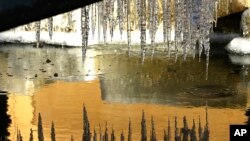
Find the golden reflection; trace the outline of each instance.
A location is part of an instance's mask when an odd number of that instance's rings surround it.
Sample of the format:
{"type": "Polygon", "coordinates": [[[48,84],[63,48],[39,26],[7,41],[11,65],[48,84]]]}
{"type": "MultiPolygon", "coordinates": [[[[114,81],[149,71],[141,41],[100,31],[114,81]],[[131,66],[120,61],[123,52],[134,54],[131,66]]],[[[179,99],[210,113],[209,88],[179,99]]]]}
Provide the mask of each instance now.
{"type": "MultiPolygon", "coordinates": [[[[169,105],[141,104],[142,103],[131,104],[107,103],[101,100],[100,87],[99,80],[84,82],[68,82],[58,81],[42,88],[36,91],[33,98],[28,96],[10,96],[8,101],[9,105],[9,113],[12,119],[12,123],[9,129],[11,134],[10,139],[15,141],[16,128],[17,124],[22,133],[24,140],[28,140],[29,130],[32,126],[34,130],[34,137],[37,141],[37,118],[39,111],[42,115],[45,140],[50,140],[50,131],[51,121],[53,120],[55,124],[57,140],[63,141],[69,140],[71,135],[73,135],[75,140],[81,140],[82,134],[82,111],[83,103],[86,104],[92,132],[95,125],[97,131],[99,131],[98,125],[101,124],[102,128],[102,133],[104,133],[105,123],[108,122],[109,133],[111,133],[111,127],[115,129],[116,138],[118,139],[122,130],[127,134],[129,116],[132,121],[132,139],[135,141],[140,140],[140,126],[142,109],[146,114],[148,136],[150,133],[150,119],[152,114],[154,117],[158,140],[163,140],[163,129],[167,127],[167,122],[168,118],[171,120],[172,134],[174,129],[174,116],[178,116],[178,126],[182,127],[182,117],[186,115],[190,127],[191,127],[192,119],[196,118],[196,127],[198,127],[198,117],[201,116],[201,121],[203,128],[205,124],[205,107],[176,107],[169,105]]],[[[210,133],[210,141],[229,141],[229,124],[243,124],[246,120],[243,110],[238,109],[209,108],[208,114],[210,133]]]]}
{"type": "Polygon", "coordinates": [[[12,141],[15,141],[16,139],[16,135],[18,130],[20,130],[24,140],[28,140],[29,138],[29,134],[30,128],[34,128],[35,127],[33,123],[32,125],[32,121],[34,117],[34,106],[32,105],[33,101],[31,96],[25,95],[18,95],[10,94],[8,97],[8,113],[11,117],[11,123],[8,129],[8,130],[10,133],[9,139],[12,141]]]}

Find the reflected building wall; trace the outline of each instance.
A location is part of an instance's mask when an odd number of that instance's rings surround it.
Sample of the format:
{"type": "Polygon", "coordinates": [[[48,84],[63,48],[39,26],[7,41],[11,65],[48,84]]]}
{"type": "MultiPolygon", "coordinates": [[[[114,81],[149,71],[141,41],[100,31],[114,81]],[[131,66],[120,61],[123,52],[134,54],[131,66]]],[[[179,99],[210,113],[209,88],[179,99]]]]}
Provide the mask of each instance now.
{"type": "Polygon", "coordinates": [[[147,58],[142,65],[138,56],[132,56],[128,58],[124,55],[110,56],[106,55],[104,60],[99,59],[101,62],[101,67],[109,72],[100,77],[102,96],[102,100],[109,102],[136,103],[135,102],[181,105],[200,106],[204,105],[204,101],[207,99],[210,106],[232,107],[238,105],[245,107],[247,102],[246,91],[238,90],[237,83],[241,81],[239,77],[231,72],[229,64],[226,64],[225,59],[214,58],[210,57],[210,63],[208,68],[206,71],[206,62],[202,59],[200,63],[197,59],[190,58],[185,61],[183,61],[181,57],[176,63],[173,59],[147,58]],[[208,73],[208,79],[206,79],[206,73],[208,73]]]}

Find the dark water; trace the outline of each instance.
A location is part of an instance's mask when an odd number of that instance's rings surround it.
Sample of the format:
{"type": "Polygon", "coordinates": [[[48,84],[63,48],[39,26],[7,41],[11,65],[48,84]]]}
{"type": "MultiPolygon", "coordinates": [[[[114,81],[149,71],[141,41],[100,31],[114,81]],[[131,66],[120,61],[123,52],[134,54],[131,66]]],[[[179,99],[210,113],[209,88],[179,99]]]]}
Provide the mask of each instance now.
{"type": "Polygon", "coordinates": [[[138,53],[133,51],[130,57],[122,50],[119,47],[106,50],[96,48],[88,50],[86,58],[82,59],[81,50],[76,48],[66,49],[46,47],[39,49],[23,45],[0,45],[0,90],[8,91],[8,94],[2,94],[0,98],[1,116],[1,136],[8,136],[10,140],[16,140],[17,127],[21,130],[25,140],[28,140],[29,132],[30,128],[34,129],[34,134],[37,134],[37,116],[40,111],[44,118],[44,122],[45,138],[49,140],[51,120],[55,121],[57,137],[60,140],[69,140],[71,135],[80,141],[82,129],[82,103],[87,105],[92,126],[109,122],[116,130],[120,131],[127,128],[127,119],[131,116],[133,131],[133,138],[139,140],[141,112],[139,111],[145,110],[149,122],[151,114],[154,116],[159,137],[163,137],[163,129],[167,127],[167,118],[173,119],[175,115],[180,119],[185,115],[188,117],[191,125],[192,118],[197,119],[199,115],[204,124],[205,118],[205,106],[207,101],[209,109],[209,121],[211,132],[211,140],[228,140],[229,128],[229,124],[244,124],[247,120],[249,113],[244,111],[249,107],[250,99],[248,70],[247,57],[230,56],[223,54],[213,54],[209,59],[209,66],[205,57],[199,58],[188,57],[185,62],[181,55],[176,60],[175,56],[169,58],[163,53],[158,52],[154,57],[148,56],[143,62],[138,53]],[[2,123],[3,119],[8,121],[2,123]]]}

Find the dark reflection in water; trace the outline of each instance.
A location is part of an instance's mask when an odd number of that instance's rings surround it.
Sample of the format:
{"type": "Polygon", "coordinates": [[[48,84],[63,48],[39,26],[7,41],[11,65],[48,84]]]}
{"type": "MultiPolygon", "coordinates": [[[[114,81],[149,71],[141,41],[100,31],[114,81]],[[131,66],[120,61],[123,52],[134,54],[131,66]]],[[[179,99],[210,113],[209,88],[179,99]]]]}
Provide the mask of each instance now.
{"type": "MultiPolygon", "coordinates": [[[[133,138],[139,137],[140,129],[140,121],[141,115],[137,112],[143,109],[150,115],[154,115],[158,136],[163,138],[163,130],[166,125],[167,117],[173,120],[174,115],[182,118],[185,114],[188,117],[197,117],[203,114],[204,109],[198,106],[204,106],[206,99],[211,107],[210,125],[213,135],[211,140],[221,138],[228,137],[228,125],[233,122],[238,123],[244,123],[244,109],[247,102],[246,88],[245,82],[249,81],[247,76],[242,79],[239,74],[241,73],[241,66],[235,66],[230,64],[228,58],[211,56],[208,70],[206,67],[206,59],[202,57],[200,63],[198,59],[187,58],[184,62],[181,56],[175,60],[175,58],[166,58],[166,54],[163,55],[156,52],[153,58],[146,56],[143,64],[138,54],[132,52],[130,57],[118,49],[103,50],[93,49],[88,50],[83,62],[81,49],[68,49],[44,48],[38,49],[27,46],[11,46],[0,47],[0,89],[12,92],[8,96],[9,112],[11,116],[12,122],[9,128],[11,141],[16,139],[16,126],[19,125],[22,134],[27,141],[30,126],[36,127],[36,116],[40,111],[44,117],[44,129],[47,137],[50,130],[51,120],[55,121],[57,130],[57,138],[62,139],[68,139],[70,130],[75,133],[74,139],[80,140],[81,136],[82,126],[81,122],[82,111],[81,107],[83,102],[89,106],[89,115],[93,126],[108,121],[114,125],[114,129],[119,130],[118,134],[128,124],[123,120],[129,118],[133,119],[133,138]],[[85,81],[89,80],[92,82],[75,82],[73,81],[85,81]],[[224,120],[216,120],[223,117],[224,120]],[[217,134],[217,129],[221,129],[217,134]]],[[[150,121],[149,115],[147,121],[150,121]]]]}
{"type": "Polygon", "coordinates": [[[250,124],[250,109],[248,109],[247,108],[245,116],[246,114],[247,117],[247,122],[246,122],[249,126],[250,124]]]}
{"type": "Polygon", "coordinates": [[[5,141],[6,138],[9,134],[8,130],[7,132],[7,127],[10,125],[11,121],[10,117],[7,113],[7,101],[8,97],[5,95],[1,95],[1,92],[0,95],[0,141],[5,141]]]}
{"type": "Polygon", "coordinates": [[[168,104],[181,105],[200,106],[204,105],[204,101],[207,99],[210,106],[228,107],[239,106],[246,106],[246,98],[243,87],[240,91],[239,89],[239,82],[241,81],[239,75],[234,73],[234,69],[228,64],[227,58],[210,58],[210,64],[208,70],[208,80],[206,77],[206,60],[202,58],[200,63],[198,59],[188,58],[185,62],[181,59],[177,60],[177,62],[170,58],[145,58],[143,65],[136,55],[129,58],[125,55],[107,55],[101,57],[105,58],[101,60],[102,67],[108,69],[108,73],[105,73],[101,80],[102,99],[111,102],[135,103],[133,102],[152,103],[168,104]]]}

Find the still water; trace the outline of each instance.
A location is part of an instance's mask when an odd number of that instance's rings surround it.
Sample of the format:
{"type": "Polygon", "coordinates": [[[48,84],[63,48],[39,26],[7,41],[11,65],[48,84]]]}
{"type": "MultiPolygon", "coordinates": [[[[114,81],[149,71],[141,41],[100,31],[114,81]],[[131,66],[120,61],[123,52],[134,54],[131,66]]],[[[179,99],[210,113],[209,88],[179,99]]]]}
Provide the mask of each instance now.
{"type": "MultiPolygon", "coordinates": [[[[156,53],[155,57],[147,56],[143,62],[137,52],[133,52],[129,57],[124,50],[111,48],[105,50],[98,48],[89,49],[85,58],[83,59],[81,53],[81,49],[77,48],[66,49],[46,47],[38,49],[28,45],[1,45],[0,50],[0,90],[8,91],[10,93],[1,95],[1,111],[2,117],[6,119],[9,117],[11,121],[8,126],[1,122],[1,131],[8,131],[10,140],[14,141],[18,130],[20,130],[24,140],[29,140],[30,128],[34,129],[34,139],[37,140],[37,134],[38,112],[42,115],[45,140],[50,140],[50,130],[51,122],[54,121],[56,130],[56,139],[62,141],[70,140],[72,134],[75,140],[81,140],[82,136],[83,123],[82,118],[82,111],[83,103],[87,108],[91,129],[92,132],[94,128],[99,132],[99,124],[103,133],[105,128],[106,122],[110,134],[113,127],[118,140],[122,131],[125,133],[125,139],[127,135],[129,117],[132,122],[132,140],[140,140],[141,129],[140,128],[142,111],[145,111],[149,137],[150,133],[150,124],[151,116],[154,117],[156,133],[158,140],[163,140],[163,132],[167,127],[168,118],[171,122],[171,127],[174,132],[174,117],[177,116],[178,127],[183,127],[182,117],[186,116],[190,128],[194,118],[197,128],[199,116],[203,127],[205,126],[206,114],[205,108],[207,100],[208,108],[208,121],[210,132],[210,141],[229,141],[229,124],[245,124],[248,118],[245,114],[250,105],[250,93],[248,73],[248,64],[244,63],[244,58],[232,56],[215,54],[210,56],[209,65],[205,58],[196,58],[188,57],[185,62],[180,55],[179,59],[174,56],[169,58],[163,53],[156,53]],[[7,104],[7,110],[3,107],[7,104]]],[[[172,131],[172,138],[174,134],[172,131]]]]}

